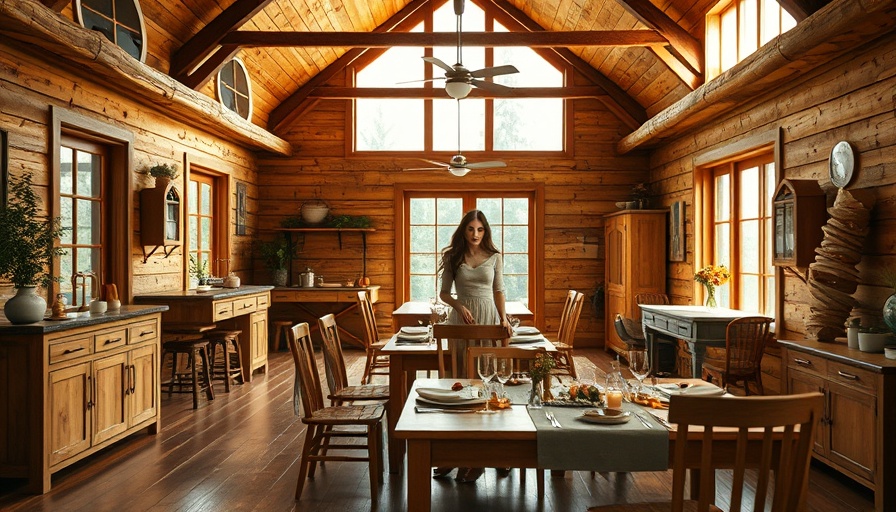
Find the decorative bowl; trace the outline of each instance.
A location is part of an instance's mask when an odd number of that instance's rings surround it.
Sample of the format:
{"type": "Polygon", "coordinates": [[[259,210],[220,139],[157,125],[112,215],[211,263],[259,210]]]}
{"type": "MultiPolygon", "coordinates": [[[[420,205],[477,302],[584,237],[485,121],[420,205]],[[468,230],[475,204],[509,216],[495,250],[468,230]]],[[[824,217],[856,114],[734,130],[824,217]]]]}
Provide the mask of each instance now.
{"type": "Polygon", "coordinates": [[[892,333],[882,333],[860,332],[858,335],[859,351],[877,353],[883,352],[886,344],[892,341],[892,333]]]}
{"type": "Polygon", "coordinates": [[[885,347],[884,350],[885,357],[889,359],[896,359],[896,347],[885,347]]]}
{"type": "Polygon", "coordinates": [[[323,221],[327,216],[329,212],[329,208],[325,202],[322,201],[304,202],[301,208],[301,215],[304,222],[308,224],[317,224],[323,221]]]}

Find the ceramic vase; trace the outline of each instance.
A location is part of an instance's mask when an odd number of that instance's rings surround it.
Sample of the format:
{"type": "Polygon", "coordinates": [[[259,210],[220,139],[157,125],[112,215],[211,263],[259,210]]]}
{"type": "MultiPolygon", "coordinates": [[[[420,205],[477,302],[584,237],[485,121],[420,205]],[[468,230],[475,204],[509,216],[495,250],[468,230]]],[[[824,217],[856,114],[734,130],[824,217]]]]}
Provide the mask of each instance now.
{"type": "Polygon", "coordinates": [[[883,321],[895,335],[896,333],[896,293],[893,293],[886,301],[883,307],[883,321]]]}
{"type": "Polygon", "coordinates": [[[539,409],[543,407],[543,380],[533,378],[527,404],[529,408],[539,409]]]}
{"type": "Polygon", "coordinates": [[[25,324],[34,323],[43,320],[45,314],[47,309],[47,304],[45,299],[37,294],[37,288],[34,286],[25,286],[17,288],[17,294],[6,302],[4,309],[5,315],[10,322],[14,324],[25,324]]]}
{"type": "Polygon", "coordinates": [[[271,271],[272,284],[279,287],[283,287],[287,286],[288,276],[288,269],[276,269],[271,271]]]}

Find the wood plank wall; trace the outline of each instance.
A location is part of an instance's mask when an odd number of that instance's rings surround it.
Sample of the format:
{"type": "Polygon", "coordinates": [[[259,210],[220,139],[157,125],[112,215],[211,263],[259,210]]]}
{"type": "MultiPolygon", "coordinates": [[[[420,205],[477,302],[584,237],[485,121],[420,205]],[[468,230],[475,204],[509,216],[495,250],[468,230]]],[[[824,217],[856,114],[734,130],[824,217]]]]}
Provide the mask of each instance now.
{"type": "MultiPolygon", "coordinates": [[[[47,55],[0,41],[0,128],[9,134],[9,172],[16,177],[27,171],[33,172],[46,209],[49,178],[49,110],[53,105],[134,133],[133,178],[133,246],[129,248],[133,264],[133,289],[135,294],[180,289],[183,281],[184,262],[181,249],[176,249],[168,259],[156,252],[144,265],[139,233],[139,190],[153,186],[151,178],[137,173],[156,163],[177,163],[181,174],[177,181],[183,192],[184,156],[215,164],[214,170],[235,179],[249,183],[248,192],[249,227],[254,231],[258,192],[256,187],[255,154],[245,148],[181,123],[171,121],[164,112],[138,103],[122,95],[112,92],[47,55]]],[[[250,237],[231,235],[231,268],[247,282],[251,282],[252,261],[249,246],[250,237]]],[[[9,284],[0,283],[0,304],[14,292],[9,284]]],[[[235,215],[232,207],[229,215],[232,234],[235,215]]]]}
{"type": "MultiPolygon", "coordinates": [[[[545,184],[544,282],[537,284],[545,289],[544,328],[548,332],[556,332],[566,291],[571,288],[585,292],[589,301],[598,283],[604,281],[603,215],[616,210],[614,202],[628,199],[633,185],[646,179],[647,160],[645,154],[615,155],[614,144],[628,131],[598,100],[576,100],[569,103],[573,120],[572,153],[565,157],[526,157],[502,158],[509,164],[506,169],[472,172],[462,179],[443,172],[404,172],[403,167],[420,167],[421,161],[388,157],[357,157],[346,154],[346,115],[348,104],[343,101],[324,101],[297,122],[283,137],[295,146],[295,156],[291,158],[259,157],[259,226],[262,231],[277,228],[281,219],[298,214],[303,201],[320,198],[328,203],[333,214],[368,215],[377,231],[368,237],[368,275],[374,284],[382,285],[377,313],[383,333],[389,328],[388,314],[395,308],[395,282],[394,185],[411,183],[443,183],[447,186],[487,187],[504,183],[541,183],[545,184]]],[[[294,266],[293,283],[306,265],[325,277],[356,276],[360,270],[360,239],[343,235],[343,251],[339,251],[335,237],[305,236],[303,252],[294,266]]],[[[576,342],[584,346],[602,346],[604,337],[603,314],[596,318],[590,307],[585,307],[580,320],[576,342]]]]}
{"type": "MultiPolygon", "coordinates": [[[[694,158],[704,153],[737,144],[753,134],[780,128],[783,147],[783,178],[817,180],[828,196],[828,205],[832,204],[836,191],[828,178],[828,158],[832,147],[839,140],[849,140],[857,155],[857,167],[848,189],[866,191],[877,199],[871,213],[871,231],[862,249],[863,259],[859,266],[860,285],[855,297],[861,305],[852,314],[865,316],[864,323],[879,321],[884,300],[894,291],[881,284],[878,272],[885,266],[896,267],[896,127],[896,39],[890,37],[872,41],[866,46],[808,74],[785,89],[779,89],[654,150],[651,156],[651,179],[664,207],[679,199],[687,201],[687,258],[685,262],[669,264],[669,290],[677,303],[688,303],[694,292],[693,185],[694,158]]],[[[782,291],[784,314],[778,323],[779,338],[799,339],[806,335],[805,320],[809,312],[809,290],[804,280],[807,268],[783,272],[782,291]]]]}

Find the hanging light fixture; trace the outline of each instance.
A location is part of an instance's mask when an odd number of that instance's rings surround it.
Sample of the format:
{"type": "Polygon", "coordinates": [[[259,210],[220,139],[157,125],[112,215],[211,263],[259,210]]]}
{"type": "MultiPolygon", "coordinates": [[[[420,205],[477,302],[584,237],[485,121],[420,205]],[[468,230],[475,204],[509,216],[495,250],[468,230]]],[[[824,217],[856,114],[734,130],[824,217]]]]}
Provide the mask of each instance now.
{"type": "Polygon", "coordinates": [[[448,81],[445,86],[445,90],[449,96],[457,100],[465,98],[471,92],[472,86],[465,81],[448,81]]]}

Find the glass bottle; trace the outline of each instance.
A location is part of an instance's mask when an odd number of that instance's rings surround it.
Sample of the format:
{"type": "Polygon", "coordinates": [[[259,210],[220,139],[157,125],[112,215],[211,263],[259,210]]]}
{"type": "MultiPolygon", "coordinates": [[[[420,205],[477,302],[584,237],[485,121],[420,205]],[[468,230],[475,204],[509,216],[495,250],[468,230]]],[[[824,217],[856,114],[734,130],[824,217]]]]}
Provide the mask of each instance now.
{"type": "Polygon", "coordinates": [[[621,409],[623,400],[628,401],[628,386],[621,372],[621,366],[617,355],[617,360],[611,362],[611,369],[607,374],[605,392],[605,399],[607,407],[615,409],[621,409]]]}

